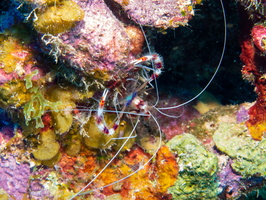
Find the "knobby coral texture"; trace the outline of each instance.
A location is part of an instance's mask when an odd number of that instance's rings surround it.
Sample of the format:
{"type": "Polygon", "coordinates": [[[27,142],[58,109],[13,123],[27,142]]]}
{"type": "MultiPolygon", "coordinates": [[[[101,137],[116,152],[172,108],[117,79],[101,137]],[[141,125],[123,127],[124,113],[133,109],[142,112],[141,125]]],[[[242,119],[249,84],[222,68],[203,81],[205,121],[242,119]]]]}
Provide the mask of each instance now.
{"type": "MultiPolygon", "coordinates": [[[[241,59],[245,63],[242,71],[243,77],[255,85],[258,97],[255,103],[244,103],[240,105],[224,106],[210,94],[205,93],[204,97],[211,97],[207,103],[200,99],[194,104],[186,104],[182,98],[175,95],[163,94],[158,93],[159,79],[165,69],[163,57],[155,52],[155,48],[151,41],[156,40],[155,35],[165,36],[168,30],[188,25],[194,14],[196,5],[208,2],[182,0],[47,0],[8,0],[8,5],[1,2],[0,25],[0,157],[0,199],[126,199],[149,199],[153,200],[168,199],[237,199],[247,195],[252,196],[257,189],[263,199],[265,192],[265,137],[266,123],[264,59],[266,40],[266,31],[263,21],[264,17],[262,12],[263,2],[253,1],[238,1],[246,8],[241,11],[247,15],[247,23],[240,38],[242,49],[241,59]],[[173,106],[179,109],[160,109],[173,106]]],[[[176,45],[173,52],[179,51],[176,45]]]]}

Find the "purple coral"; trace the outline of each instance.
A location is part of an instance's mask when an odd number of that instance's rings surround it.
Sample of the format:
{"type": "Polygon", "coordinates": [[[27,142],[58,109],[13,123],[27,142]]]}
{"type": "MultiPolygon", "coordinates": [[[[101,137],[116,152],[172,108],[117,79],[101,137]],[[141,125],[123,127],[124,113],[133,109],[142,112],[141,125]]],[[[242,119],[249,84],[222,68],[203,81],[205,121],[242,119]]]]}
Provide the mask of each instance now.
{"type": "Polygon", "coordinates": [[[235,198],[239,196],[240,194],[240,190],[242,187],[240,180],[241,180],[241,176],[234,173],[232,167],[231,169],[231,165],[232,161],[228,161],[226,164],[218,174],[219,180],[220,182],[220,186],[222,190],[222,192],[220,196],[224,196],[226,199],[229,198],[235,198]]]}
{"type": "Polygon", "coordinates": [[[28,163],[18,163],[13,155],[9,154],[8,153],[5,157],[1,156],[0,169],[0,188],[4,189],[9,195],[13,196],[18,200],[23,198],[27,191],[28,180],[30,173],[30,167],[28,163]]]}
{"type": "MultiPolygon", "coordinates": [[[[29,188],[29,195],[31,199],[40,200],[42,200],[45,196],[45,199],[54,199],[53,195],[50,194],[49,188],[45,187],[43,183],[45,183],[46,182],[42,180],[48,179],[47,176],[53,170],[49,169],[40,169],[32,173],[32,175],[40,178],[36,178],[30,181],[29,188]]],[[[51,182],[50,184],[52,184],[51,182]]]]}
{"type": "Polygon", "coordinates": [[[249,107],[247,109],[245,105],[241,105],[236,115],[237,123],[241,123],[244,122],[249,119],[248,111],[249,107]]]}
{"type": "Polygon", "coordinates": [[[140,0],[129,1],[119,0],[114,0],[121,5],[130,18],[136,22],[146,26],[150,26],[167,29],[168,28],[175,28],[181,25],[187,25],[187,22],[191,19],[194,14],[193,7],[193,1],[187,0],[178,0],[180,1],[172,0],[156,0],[158,1],[150,0],[144,0],[146,1],[140,0]]]}

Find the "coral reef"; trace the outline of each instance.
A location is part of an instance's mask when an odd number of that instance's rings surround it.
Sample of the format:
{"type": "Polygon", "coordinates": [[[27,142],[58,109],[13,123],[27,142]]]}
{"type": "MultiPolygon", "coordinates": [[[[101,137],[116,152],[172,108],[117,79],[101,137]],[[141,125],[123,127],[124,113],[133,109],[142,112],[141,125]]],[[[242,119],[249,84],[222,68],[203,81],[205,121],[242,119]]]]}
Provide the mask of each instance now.
{"type": "MultiPolygon", "coordinates": [[[[185,90],[176,95],[162,95],[151,91],[154,86],[156,92],[160,91],[157,86],[162,83],[157,79],[166,69],[161,55],[155,53],[155,47],[149,43],[156,40],[155,34],[160,33],[160,37],[169,36],[167,29],[187,25],[194,14],[194,6],[201,3],[201,0],[194,1],[180,0],[152,1],[100,0],[96,1],[78,0],[10,0],[18,7],[8,20],[2,20],[0,28],[0,144],[1,157],[0,170],[0,199],[7,199],[99,199],[148,199],[152,200],[169,199],[236,199],[246,195],[253,196],[254,190],[260,190],[263,197],[265,188],[265,142],[264,133],[266,129],[265,104],[265,29],[261,9],[265,4],[245,1],[239,3],[247,5],[253,20],[241,40],[242,48],[241,58],[245,65],[242,70],[243,77],[255,85],[258,97],[255,103],[246,103],[241,105],[223,106],[212,94],[207,92],[193,105],[183,106],[185,100],[198,91],[202,83],[197,85],[192,80],[193,90],[188,94],[185,90]],[[163,110],[162,108],[176,106],[176,109],[163,110]],[[148,49],[153,54],[141,55],[148,49]],[[17,16],[19,24],[14,23],[17,16]],[[149,46],[145,47],[145,40],[149,46]]],[[[194,54],[196,62],[201,50],[194,50],[195,41],[205,47],[208,42],[200,42],[201,34],[194,38],[183,37],[180,45],[176,43],[168,49],[170,53],[166,58],[175,72],[168,79],[188,78],[174,64],[178,60],[185,66],[195,66],[195,61],[181,60],[182,54],[194,54]],[[191,46],[188,51],[178,51],[184,44],[191,46]]],[[[199,74],[192,70],[200,83],[211,73],[209,66],[205,71],[199,74]]],[[[9,5],[4,12],[0,14],[0,19],[15,9],[9,5]]],[[[165,84],[165,88],[170,89],[177,86],[165,84]]],[[[192,68],[188,67],[185,71],[191,73],[192,68]]],[[[208,57],[218,57],[211,53],[208,57]]],[[[156,45],[164,46],[168,44],[161,43],[156,45]]]]}
{"type": "MultiPolygon", "coordinates": [[[[94,193],[88,194],[85,197],[94,199],[100,197],[106,199],[110,198],[115,194],[119,195],[119,198],[126,199],[138,198],[159,200],[162,196],[169,200],[171,195],[167,193],[167,188],[172,185],[173,185],[176,179],[178,168],[175,157],[165,145],[159,151],[155,162],[149,164],[140,171],[129,178],[104,188],[100,191],[94,191],[94,193]]],[[[83,149],[79,155],[73,157],[63,154],[60,162],[56,164],[56,171],[52,171],[51,169],[44,169],[40,168],[35,170],[32,176],[36,177],[30,183],[31,192],[30,197],[38,199],[40,198],[41,189],[48,197],[52,195],[56,198],[70,198],[74,194],[66,188],[70,188],[74,191],[79,191],[89,179],[93,178],[93,175],[98,173],[100,167],[102,167],[106,164],[105,159],[97,159],[95,152],[86,150],[83,149]],[[46,185],[50,185],[50,187],[46,187],[46,185]]],[[[106,169],[94,183],[94,187],[99,187],[99,188],[118,180],[132,172],[139,167],[139,162],[146,162],[150,156],[143,151],[140,147],[134,146],[132,150],[125,154],[125,158],[123,162],[117,160],[113,166],[106,169]]]]}
{"type": "Polygon", "coordinates": [[[217,178],[218,164],[218,160],[216,156],[212,153],[207,151],[201,144],[193,135],[189,134],[182,135],[176,136],[166,144],[173,151],[178,154],[179,176],[174,186],[169,188],[168,191],[173,195],[173,199],[217,199],[217,195],[219,194],[217,178]]]}
{"type": "MultiPolygon", "coordinates": [[[[93,74],[100,70],[102,74],[106,74],[101,78],[105,80],[110,80],[111,76],[117,75],[119,71],[122,75],[124,70],[135,57],[137,54],[141,53],[144,40],[143,34],[137,26],[132,24],[126,15],[121,9],[115,2],[99,0],[87,2],[75,0],[77,1],[59,1],[54,5],[45,2],[37,3],[40,8],[37,7],[36,16],[33,21],[36,30],[43,33],[42,38],[43,42],[50,47],[50,53],[53,54],[56,60],[60,59],[66,61],[71,65],[89,74],[93,74]],[[73,11],[73,17],[67,17],[72,15],[72,13],[67,13],[68,4],[72,4],[70,6],[73,11]],[[48,14],[56,12],[58,14],[48,14]],[[116,72],[114,75],[114,69],[116,72]]],[[[165,29],[171,27],[176,27],[180,25],[187,25],[188,20],[193,16],[193,12],[194,3],[187,1],[166,1],[155,3],[151,1],[147,1],[139,7],[137,1],[133,1],[127,5],[133,8],[124,8],[128,11],[133,11],[137,8],[136,13],[132,12],[129,17],[142,25],[148,25],[156,27],[161,27],[165,29]],[[144,6],[146,15],[141,14],[141,6],[144,6]],[[152,9],[157,11],[151,15],[148,11],[152,9]]],[[[36,3],[26,1],[34,7],[36,7],[36,3]]],[[[124,5],[126,3],[118,2],[124,5]]]]}

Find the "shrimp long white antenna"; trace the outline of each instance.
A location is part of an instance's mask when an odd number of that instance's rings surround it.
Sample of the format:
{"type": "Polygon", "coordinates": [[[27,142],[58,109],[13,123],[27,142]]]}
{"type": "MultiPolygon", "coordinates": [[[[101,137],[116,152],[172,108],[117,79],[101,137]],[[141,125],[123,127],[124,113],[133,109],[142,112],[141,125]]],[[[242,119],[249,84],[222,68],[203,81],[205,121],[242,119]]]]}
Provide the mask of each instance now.
{"type": "Polygon", "coordinates": [[[220,0],[220,5],[221,3],[223,17],[224,25],[224,36],[223,47],[219,62],[217,67],[214,73],[209,81],[205,87],[195,96],[189,100],[181,104],[174,106],[158,108],[156,109],[160,110],[165,110],[178,108],[187,104],[193,101],[201,95],[208,87],[211,83],[215,77],[220,67],[224,56],[226,44],[227,33],[226,22],[226,18],[225,11],[222,0],[220,0]]]}
{"type": "Polygon", "coordinates": [[[153,107],[156,111],[165,116],[171,118],[176,118],[176,119],[181,117],[184,113],[184,107],[181,108],[183,108],[181,114],[177,115],[170,115],[166,113],[162,112],[162,111],[155,107],[153,107]]]}
{"type": "Polygon", "coordinates": [[[82,193],[82,191],[84,191],[100,174],[101,173],[106,169],[106,166],[110,164],[115,158],[119,153],[130,138],[128,138],[133,136],[131,136],[134,131],[134,128],[133,130],[126,140],[115,155],[108,163],[99,173],[96,178],[95,178],[89,183],[80,191],[74,196],[70,199],[70,200],[79,195],[85,195],[95,191],[98,190],[102,189],[115,184],[124,180],[130,177],[135,174],[139,171],[143,169],[147,164],[149,164],[156,155],[160,148],[162,144],[162,134],[159,123],[158,122],[155,117],[151,114],[152,119],[153,119],[157,126],[159,131],[159,138],[160,138],[158,146],[156,150],[153,154],[148,160],[148,161],[141,166],[136,170],[128,175],[116,181],[106,185],[100,188],[95,189],[88,191],[82,193]]]}
{"type": "MultiPolygon", "coordinates": [[[[154,107],[158,104],[159,100],[159,91],[158,86],[156,78],[154,81],[155,85],[155,88],[154,86],[156,93],[156,101],[153,105],[154,107]]],[[[152,52],[150,48],[148,40],[146,36],[143,28],[140,23],[138,23],[144,36],[145,41],[147,45],[148,51],[151,56],[152,52]]],[[[156,70],[154,66],[154,64],[152,61],[152,67],[154,71],[156,70]]]]}
{"type": "MultiPolygon", "coordinates": [[[[71,200],[76,197],[80,195],[87,194],[87,191],[86,193],[82,193],[85,189],[93,183],[104,171],[113,161],[118,155],[124,147],[130,138],[132,138],[132,134],[133,134],[139,122],[139,116],[137,120],[137,121],[131,132],[127,138],[116,153],[110,160],[101,170],[90,182],[77,193],[68,200],[71,200]]],[[[103,187],[89,191],[88,192],[88,193],[103,188],[103,187]]],[[[103,186],[106,187],[108,186],[103,186]]]]}

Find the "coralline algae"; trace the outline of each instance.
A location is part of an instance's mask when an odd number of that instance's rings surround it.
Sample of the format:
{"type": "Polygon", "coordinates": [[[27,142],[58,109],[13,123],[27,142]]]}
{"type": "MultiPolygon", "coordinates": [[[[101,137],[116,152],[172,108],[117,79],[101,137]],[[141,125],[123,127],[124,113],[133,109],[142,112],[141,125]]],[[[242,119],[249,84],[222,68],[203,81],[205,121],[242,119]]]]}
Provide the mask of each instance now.
{"type": "MultiPolygon", "coordinates": [[[[101,138],[103,134],[95,121],[95,113],[88,111],[97,109],[103,87],[113,90],[105,106],[114,110],[130,92],[135,91],[137,86],[129,86],[125,80],[142,85],[144,75],[140,73],[138,68],[130,64],[143,51],[144,35],[136,23],[163,29],[185,25],[194,13],[193,6],[201,1],[176,1],[172,0],[162,1],[118,1],[101,0],[97,1],[77,0],[73,1],[59,0],[21,0],[33,9],[31,14],[33,26],[38,33],[27,32],[39,35],[38,39],[22,37],[22,29],[16,28],[1,35],[0,106],[8,110],[13,120],[18,123],[23,131],[18,145],[13,145],[18,138],[12,134],[9,126],[2,128],[0,134],[1,148],[6,156],[1,158],[0,168],[1,188],[17,198],[52,199],[66,199],[76,194],[106,165],[124,140],[118,137],[128,136],[132,129],[131,120],[121,122],[118,132],[111,137],[101,138]],[[49,61],[40,51],[48,50],[58,62],[49,61]],[[26,153],[33,155],[22,162],[15,157],[26,153]],[[68,18],[66,10],[73,5],[72,19],[68,18]],[[116,102],[112,101],[115,92],[122,94],[116,102]],[[69,71],[79,81],[75,82],[68,73],[69,71]],[[53,18],[45,12],[60,15],[53,18]],[[29,163],[33,165],[31,174],[29,163]],[[41,39],[44,45],[38,45],[41,39]],[[55,12],[57,5],[60,12],[55,12]],[[101,155],[99,151],[107,151],[101,155]],[[113,6],[119,6],[116,11],[113,6]]],[[[157,148],[159,138],[154,131],[159,128],[146,123],[139,123],[141,132],[136,139],[134,134],[119,156],[99,176],[87,189],[100,188],[112,183],[139,169],[144,169],[126,179],[81,198],[104,199],[126,199],[141,198],[158,200],[163,199],[217,199],[220,191],[233,186],[234,198],[241,195],[240,189],[246,193],[248,191],[228,182],[229,179],[243,183],[260,182],[251,186],[251,190],[262,184],[265,176],[265,140],[254,141],[246,135],[244,123],[249,119],[247,109],[238,111],[238,125],[235,118],[237,107],[232,106],[224,109],[216,109],[198,120],[188,121],[200,115],[193,109],[184,112],[174,111],[174,115],[182,114],[182,122],[170,120],[160,126],[169,139],[176,134],[181,134],[168,141],[167,146],[162,146],[153,160],[149,160],[157,148]],[[134,142],[146,143],[147,153],[134,142]],[[188,131],[192,134],[183,134],[184,130],[188,131]],[[227,161],[220,163],[225,156],[227,161]]],[[[245,58],[253,61],[255,53],[253,42],[250,44],[251,53],[245,58]]],[[[173,98],[167,101],[173,105],[177,99],[173,98]]],[[[257,80],[262,82],[265,78],[262,74],[257,80]]],[[[106,124],[111,124],[115,115],[111,120],[106,120],[106,124]]],[[[112,116],[104,111],[105,117],[112,116]]]]}

